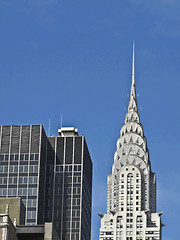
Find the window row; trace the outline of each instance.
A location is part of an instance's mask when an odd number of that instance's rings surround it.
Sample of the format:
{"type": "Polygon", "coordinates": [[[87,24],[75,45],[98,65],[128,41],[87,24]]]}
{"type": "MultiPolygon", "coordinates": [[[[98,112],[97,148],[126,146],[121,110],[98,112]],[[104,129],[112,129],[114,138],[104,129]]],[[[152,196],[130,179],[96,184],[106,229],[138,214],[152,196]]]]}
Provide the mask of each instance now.
{"type": "MultiPolygon", "coordinates": [[[[67,240],[71,239],[74,240],[79,240],[80,239],[79,235],[79,233],[70,233],[72,234],[68,233],[63,233],[62,235],[62,239],[67,240]]],[[[56,225],[56,229],[60,228],[60,222],[57,222],[56,225]]],[[[81,239],[85,239],[87,238],[83,237],[83,233],[84,234],[82,230],[82,238],[81,239]]]]}
{"type": "MultiPolygon", "coordinates": [[[[139,175],[140,174],[136,173],[136,177],[139,177],[139,175]]],[[[121,174],[121,177],[124,178],[124,174],[121,174]]],[[[128,171],[128,168],[126,168],[126,171],[128,171]]],[[[133,176],[132,174],[131,176],[133,176]]]]}
{"type": "Polygon", "coordinates": [[[76,206],[80,206],[80,199],[79,198],[77,199],[74,198],[73,200],[69,199],[68,198],[67,202],[70,207],[71,204],[76,206]]]}
{"type": "MultiPolygon", "coordinates": [[[[33,177],[29,177],[29,184],[37,184],[38,180],[38,177],[34,176],[33,177]]],[[[18,178],[16,177],[9,177],[9,181],[8,183],[11,184],[17,184],[18,180],[18,178]]],[[[19,184],[27,184],[28,180],[28,178],[26,177],[19,177],[19,184]]],[[[0,177],[0,185],[7,184],[7,178],[8,177],[0,177]]]]}
{"type": "Polygon", "coordinates": [[[80,224],[79,221],[71,221],[73,222],[68,221],[66,222],[66,226],[67,228],[71,228],[75,229],[79,228],[80,224]]]}
{"type": "MultiPolygon", "coordinates": [[[[38,166],[36,165],[31,166],[30,164],[29,169],[27,165],[21,166],[13,166],[15,165],[11,166],[13,165],[9,166],[9,172],[12,173],[18,173],[18,169],[20,173],[29,173],[27,172],[34,173],[38,173],[38,166]]],[[[0,173],[7,173],[8,171],[8,166],[0,166],[0,173]]]]}
{"type": "Polygon", "coordinates": [[[27,211],[27,218],[30,219],[36,219],[36,211],[27,211]]]}
{"type": "MultiPolygon", "coordinates": [[[[72,210],[72,218],[73,217],[79,217],[80,215],[80,211],[78,210],[72,210]]],[[[69,210],[68,210],[64,212],[67,217],[70,217],[71,215],[71,211],[69,210]]]]}
{"type": "MultiPolygon", "coordinates": [[[[4,188],[0,188],[0,196],[4,196],[8,195],[9,196],[26,196],[27,194],[27,189],[25,188],[19,188],[18,191],[18,195],[17,192],[17,188],[8,188],[8,190],[4,188]]],[[[37,188],[29,188],[28,191],[28,195],[31,196],[37,196],[37,188]]]]}
{"type": "Polygon", "coordinates": [[[34,160],[38,160],[39,158],[39,154],[35,153],[37,154],[9,154],[11,155],[7,154],[1,154],[0,157],[0,161],[7,161],[9,160],[14,161],[18,161],[19,159],[22,160],[29,160],[29,159],[33,161],[34,160]]]}
{"type": "Polygon", "coordinates": [[[56,172],[64,172],[64,171],[69,172],[76,171],[74,172],[81,171],[81,165],[56,165],[56,172]]]}
{"type": "Polygon", "coordinates": [[[6,196],[7,192],[7,189],[5,188],[0,188],[0,197],[1,197],[4,196],[2,197],[6,196]]]}
{"type": "Polygon", "coordinates": [[[65,188],[64,191],[65,194],[74,194],[72,195],[77,194],[79,195],[81,192],[81,188],[79,187],[73,187],[73,191],[72,192],[72,188],[68,187],[69,188],[65,188]]]}
{"type": "Polygon", "coordinates": [[[111,232],[109,231],[107,232],[101,232],[100,235],[114,235],[112,231],[111,232]]]}
{"type": "MultiPolygon", "coordinates": [[[[56,165],[55,171],[58,172],[72,172],[72,171],[76,172],[80,172],[81,170],[81,166],[80,164],[76,165],[78,164],[74,165],[73,164],[69,165],[56,165]]],[[[54,172],[54,165],[50,165],[48,166],[47,167],[47,171],[48,173],[53,172],[54,172]]]]}
{"type": "MultiPolygon", "coordinates": [[[[27,188],[19,188],[18,191],[18,196],[26,196],[27,194],[27,188]]],[[[37,196],[37,188],[29,188],[28,191],[28,195],[31,196],[37,196]]]]}
{"type": "MultiPolygon", "coordinates": [[[[29,184],[37,184],[38,182],[38,177],[34,176],[30,176],[32,177],[29,177],[29,184]]],[[[19,184],[27,184],[28,178],[26,177],[20,177],[19,180],[19,184]]]]}
{"type": "MultiPolygon", "coordinates": [[[[73,181],[73,183],[81,183],[81,177],[79,176],[73,176],[75,177],[70,176],[66,177],[68,176],[64,177],[64,183],[72,183],[72,179],[73,181]]],[[[55,182],[59,184],[63,183],[63,177],[61,176],[56,176],[55,182]]],[[[51,182],[51,178],[49,177],[48,176],[46,182],[50,184],[51,182]]]]}
{"type": "Polygon", "coordinates": [[[28,199],[27,202],[27,206],[30,207],[36,207],[37,201],[36,199],[28,199]]]}

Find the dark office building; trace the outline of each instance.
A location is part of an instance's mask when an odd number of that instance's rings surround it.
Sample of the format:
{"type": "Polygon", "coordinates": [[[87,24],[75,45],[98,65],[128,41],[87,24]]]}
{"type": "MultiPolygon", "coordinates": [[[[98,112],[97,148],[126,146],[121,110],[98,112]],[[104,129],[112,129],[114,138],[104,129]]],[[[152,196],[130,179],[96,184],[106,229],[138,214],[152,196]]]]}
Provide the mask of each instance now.
{"type": "Polygon", "coordinates": [[[90,240],[91,224],[91,207],[92,185],[92,163],[84,136],[78,136],[77,130],[73,128],[61,128],[59,131],[60,136],[47,137],[42,125],[28,125],[24,126],[1,126],[0,131],[0,197],[13,197],[20,196],[26,208],[26,224],[42,224],[45,222],[53,222],[61,240],[90,240]]]}
{"type": "Polygon", "coordinates": [[[37,224],[43,222],[43,213],[41,205],[42,205],[44,197],[44,189],[45,187],[44,182],[45,171],[46,145],[46,136],[42,126],[40,125],[29,125],[25,126],[1,126],[0,129],[0,197],[21,197],[24,204],[26,208],[26,217],[25,224],[37,224]]]}

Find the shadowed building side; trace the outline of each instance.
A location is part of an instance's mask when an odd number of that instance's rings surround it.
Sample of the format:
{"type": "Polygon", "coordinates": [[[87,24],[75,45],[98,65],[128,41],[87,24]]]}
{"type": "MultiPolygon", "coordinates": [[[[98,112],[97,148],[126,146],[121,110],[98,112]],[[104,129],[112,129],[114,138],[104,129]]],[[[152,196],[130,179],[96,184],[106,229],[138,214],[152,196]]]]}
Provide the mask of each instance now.
{"type": "Polygon", "coordinates": [[[91,233],[91,209],[92,187],[92,163],[84,136],[78,136],[77,130],[73,128],[62,128],[59,130],[60,136],[54,136],[49,138],[48,151],[46,193],[46,200],[45,221],[53,221],[60,236],[60,239],[65,239],[69,240],[71,239],[86,240],[90,239],[91,233]]]}

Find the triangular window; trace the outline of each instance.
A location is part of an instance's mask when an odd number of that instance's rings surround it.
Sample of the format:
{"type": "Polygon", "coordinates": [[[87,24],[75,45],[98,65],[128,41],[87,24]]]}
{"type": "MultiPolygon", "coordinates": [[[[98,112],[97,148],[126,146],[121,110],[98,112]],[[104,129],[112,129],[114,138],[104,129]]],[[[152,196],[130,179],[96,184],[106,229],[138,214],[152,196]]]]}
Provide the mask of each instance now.
{"type": "Polygon", "coordinates": [[[134,152],[132,150],[132,146],[131,148],[130,146],[129,153],[134,152]]]}

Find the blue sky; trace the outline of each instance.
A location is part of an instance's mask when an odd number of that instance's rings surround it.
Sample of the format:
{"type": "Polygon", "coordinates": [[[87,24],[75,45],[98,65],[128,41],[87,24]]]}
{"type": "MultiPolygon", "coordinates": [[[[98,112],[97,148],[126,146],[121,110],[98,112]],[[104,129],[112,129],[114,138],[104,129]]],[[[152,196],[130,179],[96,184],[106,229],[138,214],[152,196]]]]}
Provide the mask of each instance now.
{"type": "Polygon", "coordinates": [[[115,148],[121,126],[124,122],[131,81],[132,44],[135,39],[135,72],[139,111],[141,119],[147,139],[153,171],[157,173],[157,195],[158,211],[164,211],[162,219],[166,226],[163,230],[163,240],[175,240],[179,234],[180,212],[180,159],[179,155],[180,145],[180,49],[180,2],[176,0],[125,0],[100,0],[94,1],[66,0],[0,0],[0,110],[0,124],[43,124],[47,132],[49,119],[51,117],[51,134],[55,134],[60,126],[61,114],[63,114],[63,126],[74,126],[78,128],[80,134],[85,135],[94,164],[93,181],[92,239],[98,239],[100,221],[97,212],[106,212],[106,179],[111,170],[115,148]]]}

